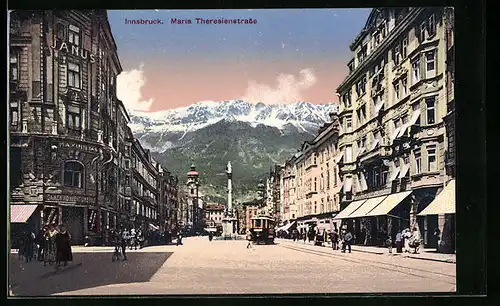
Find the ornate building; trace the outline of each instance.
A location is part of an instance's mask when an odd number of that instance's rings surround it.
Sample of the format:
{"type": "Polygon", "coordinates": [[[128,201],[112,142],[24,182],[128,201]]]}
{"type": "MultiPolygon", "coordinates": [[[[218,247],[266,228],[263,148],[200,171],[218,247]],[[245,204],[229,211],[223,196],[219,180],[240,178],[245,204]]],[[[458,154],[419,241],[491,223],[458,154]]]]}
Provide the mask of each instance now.
{"type": "MultiPolygon", "coordinates": [[[[41,217],[33,219],[35,227],[48,222],[61,222],[66,224],[72,233],[75,242],[81,242],[85,235],[104,233],[104,229],[116,227],[117,217],[124,212],[118,206],[118,187],[117,175],[120,168],[119,157],[123,139],[118,137],[120,121],[127,117],[121,102],[116,98],[116,77],[122,70],[116,51],[116,46],[104,10],[88,11],[14,11],[10,13],[10,44],[9,48],[10,84],[9,92],[11,171],[10,181],[12,205],[34,205],[22,209],[35,209],[41,217]]],[[[21,208],[11,208],[11,213],[21,208]]]]}
{"type": "Polygon", "coordinates": [[[190,170],[187,174],[188,179],[186,184],[187,188],[187,198],[186,225],[188,230],[194,233],[202,230],[204,225],[203,222],[204,218],[203,209],[203,203],[199,190],[199,175],[194,164],[191,164],[190,170]]]}
{"type": "Polygon", "coordinates": [[[447,60],[444,9],[430,8],[380,8],[372,11],[364,28],[350,47],[354,54],[354,59],[348,63],[350,73],[337,89],[340,100],[340,123],[339,148],[343,153],[339,171],[342,179],[341,206],[345,209],[337,217],[355,232],[359,241],[368,244],[382,243],[389,232],[395,238],[396,230],[414,226],[420,229],[425,245],[436,245],[432,233],[438,222],[417,219],[416,215],[426,207],[443,187],[445,172],[446,129],[443,119],[448,111],[445,76],[447,60]]]}
{"type": "Polygon", "coordinates": [[[158,195],[158,166],[134,138],[128,126],[129,118],[123,103],[116,97],[116,77],[122,70],[105,9],[81,11],[10,11],[9,54],[9,66],[10,188],[10,211],[12,223],[25,222],[34,229],[48,223],[64,223],[71,233],[74,244],[83,243],[84,237],[89,236],[94,243],[106,243],[108,231],[121,225],[129,227],[135,222],[157,223],[159,202],[158,195]]]}

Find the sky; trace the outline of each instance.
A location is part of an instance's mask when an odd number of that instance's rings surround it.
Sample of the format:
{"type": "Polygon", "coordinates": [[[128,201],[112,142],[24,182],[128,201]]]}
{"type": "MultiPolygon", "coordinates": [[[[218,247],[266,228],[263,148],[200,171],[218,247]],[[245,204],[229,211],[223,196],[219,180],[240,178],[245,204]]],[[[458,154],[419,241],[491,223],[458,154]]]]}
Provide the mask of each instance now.
{"type": "Polygon", "coordinates": [[[123,71],[118,77],[118,96],[130,110],[157,111],[187,106],[202,101],[218,101],[242,99],[251,103],[263,102],[267,104],[288,103],[306,101],[316,104],[338,102],[334,91],[347,74],[347,64],[353,55],[348,46],[364,27],[371,9],[294,9],[244,10],[108,10],[108,16],[123,71]],[[257,22],[253,24],[198,24],[196,18],[209,19],[252,19],[257,22]],[[161,24],[129,24],[126,20],[160,20],[161,24]],[[192,24],[171,24],[171,18],[191,20],[192,24]]]}

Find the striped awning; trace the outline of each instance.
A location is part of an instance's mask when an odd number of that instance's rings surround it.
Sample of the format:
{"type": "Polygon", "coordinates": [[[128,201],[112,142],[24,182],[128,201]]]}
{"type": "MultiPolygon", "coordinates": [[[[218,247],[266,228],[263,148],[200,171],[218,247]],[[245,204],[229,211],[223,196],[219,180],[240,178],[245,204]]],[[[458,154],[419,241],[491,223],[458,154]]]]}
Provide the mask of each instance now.
{"type": "Polygon", "coordinates": [[[451,214],[455,214],[455,180],[451,180],[436,197],[425,209],[418,214],[420,216],[432,215],[451,214]]]}
{"type": "Polygon", "coordinates": [[[351,203],[338,214],[332,219],[336,220],[348,218],[349,215],[354,211],[359,208],[362,204],[366,202],[366,200],[359,200],[351,203]]]}
{"type": "Polygon", "coordinates": [[[38,205],[10,205],[10,222],[13,223],[26,223],[27,221],[32,215],[35,211],[37,209],[38,205]]]}
{"type": "Polygon", "coordinates": [[[406,191],[402,192],[389,195],[388,197],[384,199],[382,203],[381,203],[372,210],[365,215],[367,216],[380,216],[389,214],[391,211],[393,209],[398,205],[407,197],[411,194],[411,191],[406,191]]]}
{"type": "Polygon", "coordinates": [[[380,204],[387,196],[381,196],[377,197],[368,199],[364,204],[347,217],[349,218],[353,218],[366,217],[368,213],[380,204]]]}

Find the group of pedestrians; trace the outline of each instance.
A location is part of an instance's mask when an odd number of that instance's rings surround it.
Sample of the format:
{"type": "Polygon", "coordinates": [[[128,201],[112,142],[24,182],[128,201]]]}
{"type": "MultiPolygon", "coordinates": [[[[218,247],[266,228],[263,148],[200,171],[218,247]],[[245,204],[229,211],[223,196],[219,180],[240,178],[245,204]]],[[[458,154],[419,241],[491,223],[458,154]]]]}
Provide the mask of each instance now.
{"type": "Polygon", "coordinates": [[[26,263],[34,261],[34,259],[44,263],[44,266],[48,265],[54,265],[57,269],[62,264],[66,267],[73,259],[71,244],[71,236],[64,225],[51,224],[40,229],[36,234],[32,231],[28,230],[19,238],[19,248],[18,255],[19,259],[24,259],[26,263]]]}

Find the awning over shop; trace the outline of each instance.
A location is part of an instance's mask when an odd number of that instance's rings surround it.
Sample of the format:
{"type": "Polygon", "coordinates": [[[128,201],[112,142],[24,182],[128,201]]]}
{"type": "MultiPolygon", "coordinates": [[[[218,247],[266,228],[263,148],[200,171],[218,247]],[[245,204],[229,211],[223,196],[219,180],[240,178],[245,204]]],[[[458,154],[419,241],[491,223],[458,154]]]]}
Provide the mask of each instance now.
{"type": "Polygon", "coordinates": [[[359,200],[351,203],[332,219],[336,220],[348,218],[349,215],[354,211],[359,208],[362,204],[366,202],[366,200],[359,200]]]}
{"type": "Polygon", "coordinates": [[[343,156],[343,152],[341,151],[334,157],[334,161],[337,165],[339,163],[343,156]]]}
{"type": "Polygon", "coordinates": [[[352,218],[365,217],[367,214],[369,212],[382,202],[387,196],[381,196],[379,197],[371,198],[369,199],[361,206],[351,214],[347,218],[352,218]]]}
{"type": "Polygon", "coordinates": [[[432,215],[449,214],[455,214],[455,206],[456,202],[455,193],[456,192],[455,185],[455,180],[451,180],[436,197],[423,211],[418,214],[420,216],[432,215]]]}
{"type": "Polygon", "coordinates": [[[37,209],[38,205],[10,205],[10,222],[13,223],[26,223],[27,221],[32,215],[35,211],[37,209]]]}
{"type": "Polygon", "coordinates": [[[379,216],[386,215],[400,203],[409,195],[411,194],[411,191],[407,191],[403,192],[397,193],[390,195],[386,198],[381,203],[368,213],[367,212],[366,216],[379,216]]]}
{"type": "Polygon", "coordinates": [[[292,221],[294,222],[291,222],[283,226],[282,226],[277,229],[278,231],[282,230],[283,231],[287,231],[287,233],[289,229],[296,224],[296,221],[292,221]]]}

